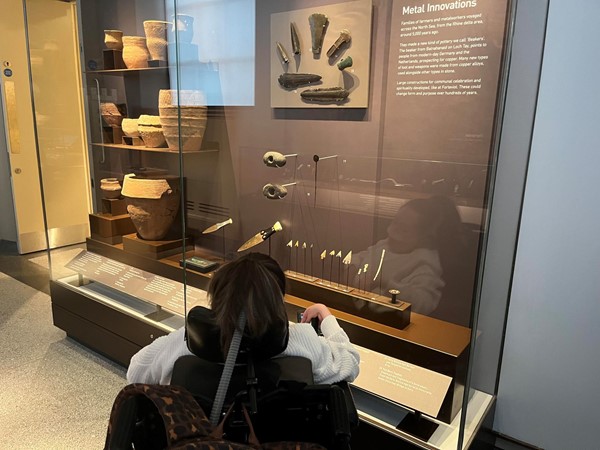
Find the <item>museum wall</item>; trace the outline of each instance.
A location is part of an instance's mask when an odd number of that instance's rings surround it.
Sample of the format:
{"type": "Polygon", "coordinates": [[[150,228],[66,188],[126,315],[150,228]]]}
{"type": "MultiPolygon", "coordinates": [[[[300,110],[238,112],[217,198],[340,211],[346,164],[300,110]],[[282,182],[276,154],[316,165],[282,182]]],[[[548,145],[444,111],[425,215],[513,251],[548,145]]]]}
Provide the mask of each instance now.
{"type": "Polygon", "coordinates": [[[597,236],[600,225],[596,180],[600,159],[597,140],[597,107],[599,96],[596,74],[600,68],[596,55],[600,52],[600,31],[595,23],[600,11],[600,4],[594,0],[555,0],[550,3],[545,51],[538,104],[515,267],[494,427],[497,431],[548,450],[597,448],[597,413],[600,395],[597,382],[600,365],[598,354],[600,305],[600,284],[597,272],[600,265],[600,241],[597,236]]]}
{"type": "Polygon", "coordinates": [[[0,240],[5,240],[15,242],[17,239],[17,235],[14,212],[14,207],[12,197],[12,190],[10,182],[10,169],[7,150],[3,113],[0,107],[0,211],[6,212],[0,216],[0,240]]]}

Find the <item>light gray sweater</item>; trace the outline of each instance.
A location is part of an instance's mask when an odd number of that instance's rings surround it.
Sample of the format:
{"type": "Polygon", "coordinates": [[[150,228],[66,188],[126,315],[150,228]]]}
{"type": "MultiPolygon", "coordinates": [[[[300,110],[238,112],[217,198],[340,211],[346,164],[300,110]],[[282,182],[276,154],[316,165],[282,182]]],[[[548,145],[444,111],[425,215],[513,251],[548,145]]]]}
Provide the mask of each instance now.
{"type": "MultiPolygon", "coordinates": [[[[315,383],[320,384],[328,384],[344,380],[352,381],[358,376],[360,358],[358,353],[350,342],[348,337],[333,315],[326,317],[321,324],[321,329],[323,336],[318,336],[310,324],[290,323],[288,347],[280,356],[301,356],[310,359],[312,364],[315,383]]],[[[132,357],[127,373],[127,382],[132,383],[161,384],[170,384],[174,363],[180,356],[193,354],[188,350],[184,337],[184,328],[180,328],[168,335],[158,338],[150,344],[142,349],[132,357]]]]}

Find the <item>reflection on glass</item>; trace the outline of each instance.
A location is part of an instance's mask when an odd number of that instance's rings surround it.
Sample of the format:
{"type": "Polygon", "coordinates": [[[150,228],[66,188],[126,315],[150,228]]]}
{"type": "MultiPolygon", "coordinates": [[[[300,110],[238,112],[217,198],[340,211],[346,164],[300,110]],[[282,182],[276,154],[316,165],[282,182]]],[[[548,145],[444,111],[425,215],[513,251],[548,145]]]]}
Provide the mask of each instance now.
{"type": "Polygon", "coordinates": [[[179,66],[179,81],[173,72],[170,85],[173,89],[194,90],[201,89],[206,93],[208,106],[232,105],[237,106],[254,106],[255,40],[255,0],[218,1],[194,0],[178,0],[176,11],[172,4],[166,4],[168,20],[173,21],[168,37],[169,61],[174,62],[176,53],[179,66]]]}
{"type": "Polygon", "coordinates": [[[413,312],[430,315],[439,307],[441,302],[452,301],[445,293],[450,293],[446,288],[462,282],[457,277],[462,265],[459,260],[464,256],[465,238],[459,213],[453,201],[443,195],[410,200],[401,206],[386,230],[386,237],[353,256],[352,262],[358,270],[368,268],[366,280],[357,280],[357,283],[364,283],[366,290],[380,293],[386,296],[390,289],[400,290],[400,299],[411,303],[413,312]]]}

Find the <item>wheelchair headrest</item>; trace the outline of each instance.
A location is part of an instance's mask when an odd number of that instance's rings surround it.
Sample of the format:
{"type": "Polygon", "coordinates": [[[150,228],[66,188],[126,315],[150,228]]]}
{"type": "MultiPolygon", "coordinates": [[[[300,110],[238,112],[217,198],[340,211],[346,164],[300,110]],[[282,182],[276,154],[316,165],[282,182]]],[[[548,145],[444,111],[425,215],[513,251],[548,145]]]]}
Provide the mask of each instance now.
{"type": "MultiPolygon", "coordinates": [[[[213,362],[224,362],[224,358],[220,343],[220,331],[216,324],[215,317],[213,311],[197,305],[189,311],[187,318],[187,345],[189,350],[198,357],[213,362]]],[[[240,354],[251,353],[253,360],[258,361],[271,358],[283,352],[287,347],[289,335],[288,323],[286,321],[284,329],[277,330],[273,329],[257,338],[250,338],[244,334],[240,347],[240,354]]],[[[241,362],[239,356],[237,362],[241,362]]]]}

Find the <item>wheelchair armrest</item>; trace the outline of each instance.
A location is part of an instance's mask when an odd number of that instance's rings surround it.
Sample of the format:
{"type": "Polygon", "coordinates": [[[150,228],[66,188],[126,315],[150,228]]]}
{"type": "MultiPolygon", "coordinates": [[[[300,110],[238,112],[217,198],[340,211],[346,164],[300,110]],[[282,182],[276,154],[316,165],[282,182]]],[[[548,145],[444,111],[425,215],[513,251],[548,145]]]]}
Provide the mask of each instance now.
{"type": "Polygon", "coordinates": [[[349,385],[347,381],[342,381],[334,384],[343,389],[348,415],[348,417],[351,428],[357,427],[359,423],[359,418],[357,409],[354,400],[352,392],[349,385]]]}

